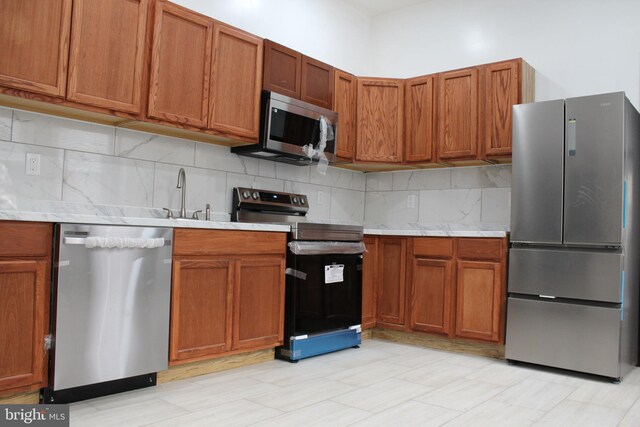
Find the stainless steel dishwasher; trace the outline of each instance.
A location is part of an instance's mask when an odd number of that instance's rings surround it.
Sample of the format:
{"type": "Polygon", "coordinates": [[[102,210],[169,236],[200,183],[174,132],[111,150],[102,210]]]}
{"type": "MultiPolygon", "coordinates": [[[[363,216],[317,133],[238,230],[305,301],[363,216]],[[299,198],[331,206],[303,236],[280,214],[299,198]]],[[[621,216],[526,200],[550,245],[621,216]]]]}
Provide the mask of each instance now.
{"type": "Polygon", "coordinates": [[[41,400],[46,403],[66,403],[156,384],[156,372],[168,369],[168,351],[173,230],[168,228],[74,224],[58,224],[56,228],[56,251],[54,269],[54,284],[52,292],[52,348],[50,363],[49,387],[42,390],[41,400]]]}

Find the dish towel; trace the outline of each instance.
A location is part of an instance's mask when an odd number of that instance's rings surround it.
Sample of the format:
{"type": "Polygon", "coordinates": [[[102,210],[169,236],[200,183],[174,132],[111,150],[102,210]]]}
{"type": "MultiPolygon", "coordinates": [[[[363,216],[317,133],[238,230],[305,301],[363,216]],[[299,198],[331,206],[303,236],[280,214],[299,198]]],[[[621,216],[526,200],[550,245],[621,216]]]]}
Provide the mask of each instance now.
{"type": "Polygon", "coordinates": [[[164,238],[141,238],[119,237],[104,237],[93,236],[85,238],[85,248],[156,248],[164,246],[165,240],[164,238]]]}

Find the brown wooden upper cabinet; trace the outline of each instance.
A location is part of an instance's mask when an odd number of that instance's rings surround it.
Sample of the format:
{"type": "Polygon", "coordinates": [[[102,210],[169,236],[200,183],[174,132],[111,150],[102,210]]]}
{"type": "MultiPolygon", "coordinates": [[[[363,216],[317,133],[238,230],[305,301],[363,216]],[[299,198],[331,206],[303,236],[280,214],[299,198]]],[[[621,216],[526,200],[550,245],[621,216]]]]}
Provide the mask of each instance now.
{"type": "Polygon", "coordinates": [[[309,57],[289,48],[266,39],[264,45],[264,63],[263,88],[272,91],[326,108],[331,110],[333,101],[334,68],[329,65],[309,57]]]}
{"type": "Polygon", "coordinates": [[[437,157],[439,161],[458,160],[472,160],[477,158],[479,142],[479,71],[477,67],[447,72],[439,74],[438,81],[438,134],[437,157]]]}
{"type": "Polygon", "coordinates": [[[405,324],[405,282],[407,243],[405,238],[386,237],[378,239],[377,268],[377,321],[388,326],[399,328],[403,328],[405,324]]]}
{"type": "Polygon", "coordinates": [[[302,62],[301,87],[301,93],[300,100],[311,103],[327,109],[331,109],[333,101],[334,69],[329,65],[309,57],[302,55],[302,62]]]}
{"type": "Polygon", "coordinates": [[[222,134],[243,137],[250,140],[257,140],[259,131],[260,105],[260,97],[262,82],[263,40],[248,33],[220,23],[216,23],[214,31],[214,47],[211,80],[210,104],[209,108],[210,114],[208,127],[222,134]]]}
{"type": "Polygon", "coordinates": [[[512,106],[521,103],[534,102],[534,71],[532,67],[520,58],[511,60],[494,63],[483,66],[485,93],[485,119],[484,156],[489,159],[493,158],[510,157],[512,152],[512,106]]]}
{"type": "Polygon", "coordinates": [[[396,163],[402,161],[403,132],[404,89],[403,80],[397,79],[357,78],[357,139],[355,160],[363,162],[377,162],[396,163]]]}
{"type": "Polygon", "coordinates": [[[405,140],[404,161],[410,163],[422,162],[426,163],[434,160],[435,143],[436,137],[435,133],[436,125],[435,119],[436,115],[436,108],[435,101],[436,97],[435,84],[438,76],[430,75],[409,79],[405,81],[405,140]]]}
{"type": "Polygon", "coordinates": [[[74,0],[71,40],[69,59],[68,99],[72,101],[130,113],[139,113],[141,109],[143,72],[145,49],[145,40],[147,20],[148,0],[112,0],[104,1],[74,0]]]}
{"type": "Polygon", "coordinates": [[[0,5],[0,44],[2,51],[0,58],[0,85],[56,97],[64,97],[66,92],[69,39],[71,20],[72,0],[50,0],[45,4],[40,0],[1,0],[0,5]]]}
{"type": "Polygon", "coordinates": [[[300,99],[301,91],[302,54],[294,50],[269,40],[264,40],[264,58],[263,89],[273,91],[293,98],[300,99]]]}
{"type": "Polygon", "coordinates": [[[341,158],[349,161],[353,160],[356,141],[356,111],[357,81],[355,76],[339,70],[335,70],[334,81],[334,85],[333,110],[338,113],[338,144],[336,150],[336,155],[341,158]]]}
{"type": "Polygon", "coordinates": [[[149,117],[185,126],[207,128],[210,74],[214,20],[177,5],[160,0],[156,4],[152,50],[148,110],[149,117]]]}

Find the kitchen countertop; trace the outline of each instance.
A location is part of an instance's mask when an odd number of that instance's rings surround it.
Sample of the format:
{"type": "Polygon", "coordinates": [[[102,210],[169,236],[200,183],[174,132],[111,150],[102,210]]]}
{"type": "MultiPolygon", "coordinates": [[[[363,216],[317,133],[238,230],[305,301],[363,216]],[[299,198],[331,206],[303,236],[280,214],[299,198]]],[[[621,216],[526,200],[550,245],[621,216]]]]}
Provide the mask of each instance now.
{"type": "MultiPolygon", "coordinates": [[[[33,221],[61,223],[76,223],[110,225],[127,225],[157,227],[191,228],[258,231],[290,232],[290,226],[284,225],[230,222],[230,214],[224,213],[212,212],[210,221],[185,219],[166,219],[166,212],[160,209],[99,205],[81,204],[57,202],[21,202],[18,209],[0,209],[0,220],[33,221]]],[[[188,216],[191,216],[193,211],[188,211],[188,216]]],[[[199,215],[204,216],[204,212],[199,215]]]]}
{"type": "Polygon", "coordinates": [[[469,224],[447,223],[428,224],[414,223],[396,224],[392,225],[382,224],[365,224],[364,229],[365,235],[388,236],[436,237],[478,237],[501,238],[506,237],[509,232],[509,226],[505,224],[469,224]]]}
{"type": "MultiPolygon", "coordinates": [[[[33,221],[65,223],[78,223],[112,225],[124,225],[164,227],[213,229],[259,231],[288,232],[291,228],[287,225],[230,222],[230,215],[226,213],[212,212],[212,220],[167,219],[164,210],[153,208],[146,208],[40,201],[26,201],[11,209],[0,209],[0,220],[33,221]]],[[[464,224],[448,223],[426,224],[417,223],[387,224],[368,224],[364,225],[364,235],[389,236],[401,236],[460,237],[486,237],[501,238],[506,236],[509,231],[509,224],[464,224]]],[[[317,221],[312,222],[362,225],[354,222],[317,221]]],[[[192,210],[187,215],[191,216],[192,210]]]]}

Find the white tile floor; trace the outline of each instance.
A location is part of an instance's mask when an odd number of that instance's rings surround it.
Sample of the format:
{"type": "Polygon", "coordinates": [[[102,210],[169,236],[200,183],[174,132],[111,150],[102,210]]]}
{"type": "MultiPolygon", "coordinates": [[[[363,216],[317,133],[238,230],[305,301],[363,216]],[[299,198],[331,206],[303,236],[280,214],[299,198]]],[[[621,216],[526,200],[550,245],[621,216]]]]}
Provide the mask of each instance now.
{"type": "Polygon", "coordinates": [[[531,425],[572,426],[640,426],[640,368],[636,368],[618,386],[594,377],[525,366],[509,366],[506,362],[375,340],[366,340],[360,349],[351,349],[302,361],[296,364],[274,361],[161,385],[156,387],[78,403],[71,406],[71,426],[236,426],[247,425],[270,426],[440,426],[527,426],[531,425]]]}

